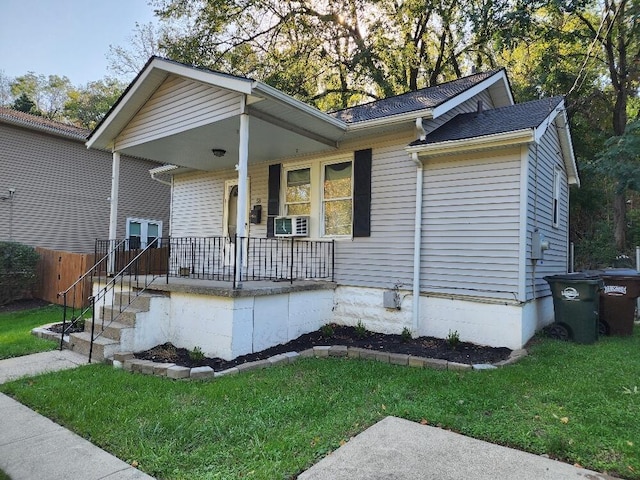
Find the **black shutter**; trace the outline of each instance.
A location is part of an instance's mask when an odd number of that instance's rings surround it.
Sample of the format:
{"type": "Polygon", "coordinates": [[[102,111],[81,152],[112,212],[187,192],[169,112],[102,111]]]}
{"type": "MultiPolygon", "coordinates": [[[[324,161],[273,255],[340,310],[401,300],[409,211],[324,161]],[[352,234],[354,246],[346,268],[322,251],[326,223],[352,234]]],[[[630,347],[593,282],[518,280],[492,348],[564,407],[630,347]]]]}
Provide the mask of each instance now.
{"type": "Polygon", "coordinates": [[[268,192],[267,219],[267,238],[271,238],[274,237],[274,218],[279,215],[280,186],[281,180],[281,164],[269,165],[268,192]]]}
{"type": "Polygon", "coordinates": [[[353,223],[353,237],[370,237],[370,217],[371,193],[372,149],[354,151],[354,183],[353,210],[354,214],[353,223]]]}

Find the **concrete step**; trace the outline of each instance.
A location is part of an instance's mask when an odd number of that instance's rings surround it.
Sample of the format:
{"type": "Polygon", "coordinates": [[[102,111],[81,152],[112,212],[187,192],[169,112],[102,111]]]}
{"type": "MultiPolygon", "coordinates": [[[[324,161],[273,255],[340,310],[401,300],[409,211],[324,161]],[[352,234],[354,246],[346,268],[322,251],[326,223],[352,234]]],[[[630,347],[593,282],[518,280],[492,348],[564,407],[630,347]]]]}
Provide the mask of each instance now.
{"type": "Polygon", "coordinates": [[[149,310],[144,310],[131,306],[127,307],[124,311],[120,312],[118,306],[113,307],[111,306],[103,306],[101,309],[101,319],[104,319],[105,324],[114,320],[129,327],[135,326],[136,316],[139,313],[145,312],[149,310]]]}
{"type": "MultiPolygon", "coordinates": [[[[92,355],[92,362],[102,362],[107,358],[111,357],[120,350],[120,342],[112,339],[105,338],[101,336],[94,340],[92,355]]],[[[69,336],[69,349],[87,356],[89,355],[91,339],[91,334],[88,332],[80,332],[78,333],[74,333],[69,336]]]]}
{"type": "Polygon", "coordinates": [[[130,292],[116,292],[113,304],[118,305],[126,306],[130,301],[131,303],[130,307],[138,308],[141,311],[149,311],[150,307],[150,301],[155,295],[151,294],[147,292],[143,292],[136,297],[136,291],[132,291],[130,292]]]}
{"type": "MultiPolygon", "coordinates": [[[[116,321],[110,322],[107,320],[103,321],[98,319],[95,324],[95,329],[93,333],[98,334],[103,331],[103,337],[119,341],[121,340],[121,336],[122,330],[127,329],[131,329],[134,327],[116,321]]],[[[85,326],[84,331],[89,333],[91,332],[92,324],[91,320],[85,321],[85,326]]]]}

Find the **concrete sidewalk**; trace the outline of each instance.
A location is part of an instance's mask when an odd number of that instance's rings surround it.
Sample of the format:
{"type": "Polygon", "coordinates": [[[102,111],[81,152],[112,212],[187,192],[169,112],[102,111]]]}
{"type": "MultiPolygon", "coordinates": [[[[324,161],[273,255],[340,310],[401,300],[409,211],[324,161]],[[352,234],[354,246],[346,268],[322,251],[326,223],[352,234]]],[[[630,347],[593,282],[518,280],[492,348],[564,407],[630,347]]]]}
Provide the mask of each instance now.
{"type": "Polygon", "coordinates": [[[43,373],[74,368],[88,363],[88,357],[69,350],[53,350],[24,356],[0,360],[0,384],[26,376],[34,376],[43,373]]]}
{"type": "MultiPolygon", "coordinates": [[[[124,480],[153,480],[153,478],[141,472],[82,438],[5,395],[0,394],[0,468],[14,480],[97,480],[101,479],[124,480]]],[[[0,383],[27,376],[31,376],[47,372],[73,368],[87,363],[87,357],[67,350],[60,351],[56,350],[10,359],[0,360],[0,383]]]]}
{"type": "Polygon", "coordinates": [[[490,480],[501,479],[534,480],[583,480],[612,479],[612,477],[539,456],[478,440],[437,428],[423,425],[393,417],[388,417],[363,432],[299,476],[298,480],[455,480],[490,480]]]}

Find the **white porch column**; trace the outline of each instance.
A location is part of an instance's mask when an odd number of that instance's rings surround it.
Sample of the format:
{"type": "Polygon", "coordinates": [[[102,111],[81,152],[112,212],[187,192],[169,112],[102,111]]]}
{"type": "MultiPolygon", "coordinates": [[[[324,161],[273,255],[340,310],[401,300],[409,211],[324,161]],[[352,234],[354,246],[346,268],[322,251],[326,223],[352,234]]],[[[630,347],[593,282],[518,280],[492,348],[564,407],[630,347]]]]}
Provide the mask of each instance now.
{"type": "MultiPolygon", "coordinates": [[[[244,239],[247,233],[246,223],[247,221],[247,205],[248,183],[247,179],[248,175],[248,157],[249,135],[249,116],[245,110],[246,97],[243,97],[241,109],[239,136],[239,155],[237,168],[238,172],[238,195],[236,225],[237,237],[244,239]]],[[[242,266],[245,263],[243,259],[245,240],[238,240],[236,244],[236,281],[239,286],[240,280],[240,274],[242,266]]]]}
{"type": "MultiPolygon", "coordinates": [[[[120,160],[120,153],[114,150],[112,157],[112,178],[110,202],[109,238],[109,252],[117,244],[117,225],[118,203],[119,182],[120,160]]],[[[115,257],[110,254],[108,261],[108,273],[113,275],[115,268],[115,257]]]]}

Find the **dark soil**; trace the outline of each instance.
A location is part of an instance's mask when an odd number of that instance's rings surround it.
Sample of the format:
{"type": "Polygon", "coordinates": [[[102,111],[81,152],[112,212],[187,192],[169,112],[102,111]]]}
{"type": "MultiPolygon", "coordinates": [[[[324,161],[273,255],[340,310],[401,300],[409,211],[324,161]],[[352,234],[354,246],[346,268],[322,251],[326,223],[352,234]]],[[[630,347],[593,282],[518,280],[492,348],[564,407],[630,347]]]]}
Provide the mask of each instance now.
{"type": "Polygon", "coordinates": [[[4,305],[0,305],[0,313],[6,313],[25,310],[33,309],[43,307],[51,304],[50,303],[40,299],[24,299],[15,301],[4,305]]]}
{"type": "Polygon", "coordinates": [[[245,363],[265,359],[278,354],[295,351],[299,352],[316,346],[343,345],[393,353],[400,353],[423,357],[440,359],[467,364],[494,363],[508,358],[511,352],[509,348],[493,348],[460,341],[453,349],[447,340],[430,337],[422,337],[414,339],[405,339],[400,335],[391,335],[368,332],[359,335],[355,327],[333,326],[333,335],[327,337],[320,331],[311,332],[287,343],[259,352],[242,356],[230,361],[217,358],[199,358],[187,349],[174,347],[171,343],[162,344],[146,351],[135,354],[136,358],[150,360],[161,363],[173,363],[186,367],[209,366],[215,371],[221,371],[245,363]]]}

